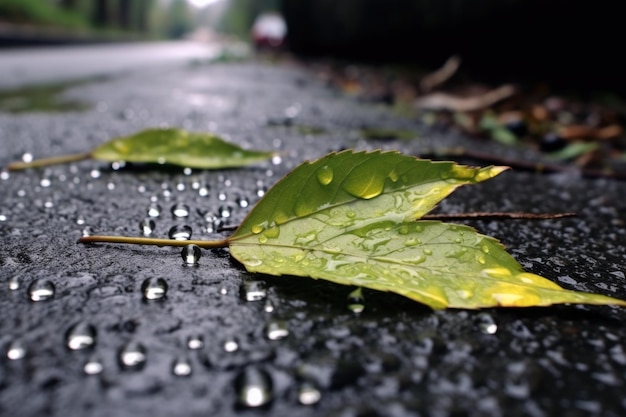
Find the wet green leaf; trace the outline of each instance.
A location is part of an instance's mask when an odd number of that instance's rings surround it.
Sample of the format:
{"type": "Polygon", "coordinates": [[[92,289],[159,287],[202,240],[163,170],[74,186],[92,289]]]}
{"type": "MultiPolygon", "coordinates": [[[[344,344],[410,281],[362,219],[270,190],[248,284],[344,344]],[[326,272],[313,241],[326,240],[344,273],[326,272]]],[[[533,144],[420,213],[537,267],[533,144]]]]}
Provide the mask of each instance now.
{"type": "Polygon", "coordinates": [[[243,166],[265,160],[272,156],[272,152],[246,150],[234,144],[229,143],[218,137],[209,133],[192,133],[179,129],[172,128],[168,129],[151,129],[140,132],[127,137],[116,138],[96,148],[92,153],[93,158],[112,162],[117,161],[169,164],[202,169],[211,169],[243,166]]]}
{"type": "Polygon", "coordinates": [[[232,255],[250,271],[274,275],[302,276],[325,279],[339,284],[359,286],[398,293],[436,309],[451,307],[470,309],[497,306],[543,306],[557,303],[626,304],[622,301],[605,296],[569,291],[540,276],[524,272],[518,262],[508,254],[497,240],[480,234],[470,227],[433,221],[416,220],[432,209],[440,201],[461,185],[477,183],[493,177],[504,171],[505,167],[472,168],[449,162],[435,162],[417,159],[394,152],[358,152],[346,151],[303,164],[273,187],[252,211],[228,241],[232,255]]]}
{"type": "Polygon", "coordinates": [[[592,152],[598,149],[599,145],[597,142],[572,142],[562,149],[554,152],[549,153],[550,158],[557,160],[568,160],[576,158],[590,152],[592,152]]]}
{"type": "Polygon", "coordinates": [[[166,164],[201,169],[213,169],[239,167],[248,165],[268,159],[272,156],[273,152],[247,150],[228,142],[210,133],[191,133],[181,129],[170,128],[166,129],[148,129],[126,137],[116,138],[99,146],[90,152],[38,159],[30,162],[15,162],[8,165],[8,170],[20,170],[79,161],[91,158],[112,162],[120,161],[142,163],[166,164]]]}

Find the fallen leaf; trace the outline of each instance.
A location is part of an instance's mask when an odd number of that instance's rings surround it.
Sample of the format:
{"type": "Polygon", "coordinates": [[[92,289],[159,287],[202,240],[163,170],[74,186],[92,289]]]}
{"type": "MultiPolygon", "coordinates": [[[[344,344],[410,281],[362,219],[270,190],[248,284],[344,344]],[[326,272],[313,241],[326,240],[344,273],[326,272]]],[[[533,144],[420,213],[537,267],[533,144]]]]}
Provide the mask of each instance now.
{"type": "Polygon", "coordinates": [[[566,290],[546,278],[526,272],[496,239],[479,234],[472,227],[419,219],[459,186],[481,182],[500,174],[507,167],[474,168],[453,163],[422,160],[394,152],[361,152],[343,151],[299,166],[270,190],[228,240],[231,254],[245,266],[248,271],[276,275],[290,275],[325,279],[339,284],[361,286],[377,290],[395,292],[436,309],[449,308],[464,308],[545,306],[559,303],[614,304],[626,306],[626,302],[606,296],[566,290]]]}
{"type": "Polygon", "coordinates": [[[38,167],[75,161],[92,158],[104,161],[113,162],[123,161],[127,162],[165,164],[202,169],[213,169],[239,167],[248,165],[268,159],[272,156],[272,152],[249,150],[244,149],[237,145],[227,142],[215,135],[208,133],[192,133],[181,129],[170,128],[166,129],[148,129],[126,137],[116,138],[97,147],[88,153],[40,159],[25,163],[21,162],[12,163],[8,166],[9,170],[15,170],[38,167]]]}

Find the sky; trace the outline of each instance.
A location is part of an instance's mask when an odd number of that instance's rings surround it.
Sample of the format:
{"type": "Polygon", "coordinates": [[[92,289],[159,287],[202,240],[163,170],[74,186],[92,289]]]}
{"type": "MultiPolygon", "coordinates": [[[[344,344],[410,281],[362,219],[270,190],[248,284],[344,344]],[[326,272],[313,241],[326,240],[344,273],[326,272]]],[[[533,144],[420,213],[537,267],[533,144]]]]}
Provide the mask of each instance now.
{"type": "Polygon", "coordinates": [[[196,7],[200,7],[198,8],[204,7],[216,2],[221,1],[219,0],[187,0],[189,3],[196,7]]]}

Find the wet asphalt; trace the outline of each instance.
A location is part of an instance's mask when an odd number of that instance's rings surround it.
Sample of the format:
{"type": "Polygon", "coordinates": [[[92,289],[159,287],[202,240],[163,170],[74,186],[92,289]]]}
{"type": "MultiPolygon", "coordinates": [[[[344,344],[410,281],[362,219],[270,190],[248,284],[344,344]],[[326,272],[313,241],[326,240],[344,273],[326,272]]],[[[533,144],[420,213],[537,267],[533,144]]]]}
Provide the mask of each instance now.
{"type": "MultiPolygon", "coordinates": [[[[236,225],[270,186],[305,159],[314,159],[336,149],[395,149],[416,155],[433,147],[464,146],[519,157],[539,158],[525,151],[505,149],[397,115],[385,106],[358,102],[329,89],[314,73],[297,64],[260,61],[214,62],[193,61],[174,66],[137,69],[69,87],[62,96],[88,103],[88,111],[0,113],[1,166],[16,159],[82,152],[111,138],[151,127],[169,126],[217,133],[244,147],[280,151],[280,157],[248,168],[207,171],[114,165],[93,161],[20,172],[1,172],[0,186],[0,414],[16,416],[232,416],[610,416],[626,414],[626,309],[614,307],[558,306],[547,308],[432,311],[401,296],[365,290],[360,314],[351,309],[351,288],[305,278],[252,275],[229,257],[227,250],[203,251],[196,266],[184,265],[180,249],[75,243],[84,233],[140,235],[146,223],[157,237],[167,237],[172,227],[190,226],[194,239],[224,237],[221,226],[236,225]],[[362,131],[368,127],[415,131],[413,139],[370,140],[362,131]]],[[[577,218],[538,221],[488,220],[469,222],[483,233],[499,238],[526,270],[543,275],[567,288],[626,298],[626,183],[613,179],[585,179],[574,173],[547,174],[509,171],[492,180],[457,191],[439,206],[446,213],[481,211],[578,212],[577,218]]]]}

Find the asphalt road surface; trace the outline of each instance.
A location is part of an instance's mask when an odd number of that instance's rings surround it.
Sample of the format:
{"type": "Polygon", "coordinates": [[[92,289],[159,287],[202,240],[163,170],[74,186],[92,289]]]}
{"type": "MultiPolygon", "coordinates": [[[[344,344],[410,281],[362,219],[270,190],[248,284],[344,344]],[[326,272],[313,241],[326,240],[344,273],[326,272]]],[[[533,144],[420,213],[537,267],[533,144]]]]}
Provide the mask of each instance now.
{"type": "MultiPolygon", "coordinates": [[[[113,46],[1,52],[0,79],[4,86],[106,74],[112,76],[68,86],[62,95],[89,104],[83,111],[0,113],[0,167],[16,159],[84,152],[109,139],[148,128],[169,126],[216,133],[244,147],[278,151],[281,157],[248,168],[208,171],[113,165],[92,160],[21,172],[0,171],[0,416],[287,416],[384,417],[521,416],[618,417],[626,414],[626,309],[614,307],[560,306],[546,308],[433,311],[398,295],[365,290],[361,313],[347,297],[354,288],[298,277],[272,277],[248,273],[223,250],[203,251],[197,266],[184,266],[179,249],[75,243],[82,234],[140,235],[148,224],[154,237],[167,237],[171,228],[190,226],[195,239],[223,238],[226,233],[215,230],[221,224],[237,225],[266,190],[300,163],[343,148],[399,150],[412,156],[432,147],[463,146],[520,158],[539,156],[427,126],[417,120],[398,116],[385,107],[357,102],[328,88],[315,74],[298,65],[261,63],[253,61],[188,64],[188,60],[210,58],[212,47],[167,45],[113,46]],[[413,131],[413,139],[371,140],[363,132],[368,128],[413,131]]],[[[578,217],[553,221],[474,221],[470,225],[502,241],[528,272],[538,273],[568,288],[626,298],[626,183],[611,179],[585,179],[573,172],[554,174],[509,171],[482,184],[460,189],[441,203],[439,210],[448,213],[479,211],[578,212],[578,217]]]]}
{"type": "Polygon", "coordinates": [[[210,43],[187,41],[165,42],[126,44],[105,44],[66,46],[56,46],[16,49],[0,49],[0,88],[27,84],[69,80],[119,74],[124,72],[141,69],[149,71],[195,61],[202,61],[214,59],[220,53],[222,46],[216,43],[210,43]]]}

